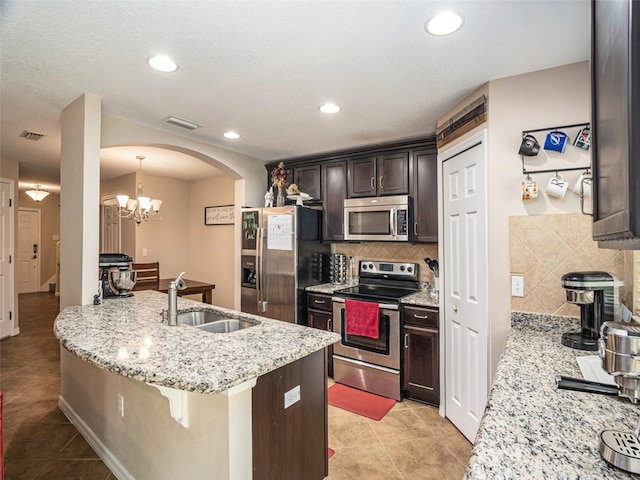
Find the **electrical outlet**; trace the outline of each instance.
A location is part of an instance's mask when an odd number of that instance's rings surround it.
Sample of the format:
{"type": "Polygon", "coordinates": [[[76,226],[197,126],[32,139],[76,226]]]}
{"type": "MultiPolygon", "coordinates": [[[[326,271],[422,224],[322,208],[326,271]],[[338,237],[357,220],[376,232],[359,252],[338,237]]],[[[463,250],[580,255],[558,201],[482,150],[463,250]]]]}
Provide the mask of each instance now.
{"type": "Polygon", "coordinates": [[[118,412],[121,417],[124,417],[124,397],[120,394],[117,395],[118,408],[118,412]]]}
{"type": "Polygon", "coordinates": [[[524,277],[522,276],[514,276],[516,275],[512,276],[512,291],[511,295],[517,297],[524,297],[524,277]]]}
{"type": "Polygon", "coordinates": [[[292,405],[300,401],[300,384],[284,394],[284,408],[286,409],[292,405]]]}

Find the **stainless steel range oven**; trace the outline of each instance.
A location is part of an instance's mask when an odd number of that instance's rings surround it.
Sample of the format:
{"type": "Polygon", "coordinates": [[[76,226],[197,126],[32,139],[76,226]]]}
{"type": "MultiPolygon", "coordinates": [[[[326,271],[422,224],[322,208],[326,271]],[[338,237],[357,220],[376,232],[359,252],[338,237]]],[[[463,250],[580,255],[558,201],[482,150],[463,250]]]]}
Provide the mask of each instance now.
{"type": "Polygon", "coordinates": [[[399,306],[401,298],[419,290],[418,264],[412,263],[369,261],[359,261],[359,285],[335,291],[333,295],[333,309],[334,327],[341,336],[341,341],[334,346],[334,380],[339,383],[401,401],[401,376],[400,311],[399,306]],[[349,319],[345,305],[345,299],[378,304],[377,338],[365,335],[347,333],[347,326],[349,319]]]}

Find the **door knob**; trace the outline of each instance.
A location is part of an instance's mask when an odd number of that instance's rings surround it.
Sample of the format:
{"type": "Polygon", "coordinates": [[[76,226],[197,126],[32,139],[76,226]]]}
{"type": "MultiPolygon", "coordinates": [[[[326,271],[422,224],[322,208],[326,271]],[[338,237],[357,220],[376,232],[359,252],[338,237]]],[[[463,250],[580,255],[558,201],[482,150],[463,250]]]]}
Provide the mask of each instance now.
{"type": "Polygon", "coordinates": [[[456,312],[458,311],[457,305],[456,307],[454,304],[453,309],[453,311],[456,312]]]}

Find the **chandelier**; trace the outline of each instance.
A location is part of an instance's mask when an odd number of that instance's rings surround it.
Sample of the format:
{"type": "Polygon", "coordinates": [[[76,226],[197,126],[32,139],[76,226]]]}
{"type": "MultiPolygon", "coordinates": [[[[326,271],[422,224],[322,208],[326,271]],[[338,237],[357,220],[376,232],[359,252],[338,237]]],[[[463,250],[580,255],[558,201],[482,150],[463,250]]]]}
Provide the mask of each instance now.
{"type": "Polygon", "coordinates": [[[137,194],[135,199],[129,198],[129,196],[120,194],[116,196],[119,206],[118,215],[122,218],[134,220],[138,226],[144,221],[155,220],[161,220],[159,212],[162,200],[152,198],[143,196],[142,171],[142,160],[146,158],[143,156],[136,156],[140,163],[138,176],[139,182],[137,185],[137,194]]]}
{"type": "Polygon", "coordinates": [[[39,202],[46,198],[50,193],[46,191],[40,190],[41,185],[35,185],[35,190],[29,190],[25,192],[28,196],[32,198],[35,202],[39,202]]]}

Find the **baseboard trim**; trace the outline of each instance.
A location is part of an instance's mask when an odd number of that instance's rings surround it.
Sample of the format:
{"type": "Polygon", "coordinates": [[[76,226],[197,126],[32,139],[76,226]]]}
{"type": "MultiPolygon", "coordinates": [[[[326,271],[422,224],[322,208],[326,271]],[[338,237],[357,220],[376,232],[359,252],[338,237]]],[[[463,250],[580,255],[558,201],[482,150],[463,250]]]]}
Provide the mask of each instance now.
{"type": "Polygon", "coordinates": [[[91,429],[77,414],[70,405],[66,402],[62,396],[58,396],[58,405],[60,409],[76,428],[83,437],[90,445],[111,471],[119,480],[136,480],[117,459],[111,452],[95,434],[91,429]]]}

